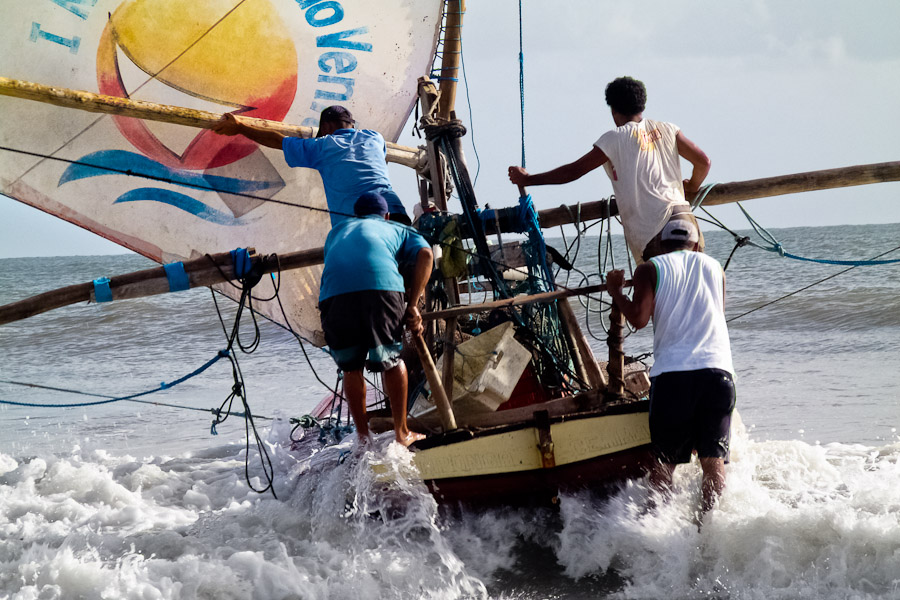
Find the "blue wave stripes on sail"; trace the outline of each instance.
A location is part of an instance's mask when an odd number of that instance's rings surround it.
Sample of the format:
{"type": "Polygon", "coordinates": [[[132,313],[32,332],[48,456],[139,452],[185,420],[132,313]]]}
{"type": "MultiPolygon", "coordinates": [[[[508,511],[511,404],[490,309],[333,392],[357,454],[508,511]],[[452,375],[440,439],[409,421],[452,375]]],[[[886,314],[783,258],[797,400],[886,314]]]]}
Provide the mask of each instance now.
{"type": "Polygon", "coordinates": [[[60,177],[59,186],[69,182],[92,177],[123,174],[146,177],[192,188],[227,193],[246,194],[284,185],[282,181],[255,181],[173,169],[137,153],[120,150],[105,150],[88,154],[81,158],[77,164],[71,164],[60,177]]]}
{"type": "Polygon", "coordinates": [[[204,220],[221,225],[234,226],[247,224],[248,220],[236,218],[230,214],[215,209],[196,199],[184,194],[160,188],[138,188],[125,193],[115,200],[115,204],[128,202],[151,201],[160,202],[182,210],[204,220]]]}

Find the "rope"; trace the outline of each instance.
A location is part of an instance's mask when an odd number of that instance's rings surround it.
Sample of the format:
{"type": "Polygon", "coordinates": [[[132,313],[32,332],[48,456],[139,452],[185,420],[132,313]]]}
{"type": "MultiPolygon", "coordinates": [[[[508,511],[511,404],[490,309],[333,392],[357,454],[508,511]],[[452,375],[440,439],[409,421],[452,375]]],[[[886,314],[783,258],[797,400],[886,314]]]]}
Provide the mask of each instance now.
{"type": "Polygon", "coordinates": [[[525,100],[524,77],[524,61],[523,38],[522,1],[523,0],[519,0],[518,4],[519,34],[519,75],[520,97],[521,145],[521,165],[523,169],[526,165],[525,144],[525,100]]]}
{"type": "Polygon", "coordinates": [[[137,398],[171,388],[205,371],[219,360],[230,355],[228,349],[222,349],[218,354],[196,370],[170,383],[162,382],[159,387],[127,396],[114,396],[85,392],[76,390],[8,380],[0,380],[0,382],[10,384],[83,395],[93,397],[106,398],[106,400],[92,402],[59,404],[53,404],[31,403],[0,400],[0,404],[40,408],[73,408],[95,406],[122,401],[131,401],[203,411],[217,413],[216,409],[205,410],[197,408],[136,400],[137,398]]]}
{"type": "Polygon", "coordinates": [[[860,266],[864,266],[881,257],[894,252],[900,250],[900,246],[895,247],[874,257],[869,261],[858,261],[864,264],[856,264],[813,283],[803,287],[757,307],[733,317],[726,321],[731,322],[737,319],[757,311],[796,294],[834,278],[860,266]]]}

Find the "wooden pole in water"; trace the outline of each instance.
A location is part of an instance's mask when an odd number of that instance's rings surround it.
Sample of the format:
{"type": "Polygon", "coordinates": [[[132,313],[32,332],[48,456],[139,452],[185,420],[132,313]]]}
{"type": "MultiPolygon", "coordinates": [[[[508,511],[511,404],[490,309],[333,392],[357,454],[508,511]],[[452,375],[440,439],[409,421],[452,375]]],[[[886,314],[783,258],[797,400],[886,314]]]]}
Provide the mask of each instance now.
{"type": "MultiPolygon", "coordinates": [[[[41,102],[67,108],[72,108],[89,112],[137,118],[205,129],[210,129],[222,119],[222,114],[113,96],[108,96],[89,92],[49,86],[18,80],[0,77],[0,95],[41,102]]],[[[236,119],[248,125],[281,133],[287,136],[307,138],[314,136],[315,130],[310,127],[289,125],[282,122],[235,115],[236,119]]],[[[387,161],[417,169],[424,166],[424,156],[421,150],[387,142],[387,161]]]]}

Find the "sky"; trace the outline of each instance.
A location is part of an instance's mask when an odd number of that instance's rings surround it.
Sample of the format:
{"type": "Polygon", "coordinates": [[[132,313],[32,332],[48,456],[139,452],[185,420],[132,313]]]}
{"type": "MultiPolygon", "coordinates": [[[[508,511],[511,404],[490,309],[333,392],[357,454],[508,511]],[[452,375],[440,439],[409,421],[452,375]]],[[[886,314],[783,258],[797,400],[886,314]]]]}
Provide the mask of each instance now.
{"type": "MultiPolygon", "coordinates": [[[[673,122],[711,157],[712,168],[706,182],[729,182],[846,166],[899,160],[900,108],[900,1],[868,0],[864,2],[753,0],[737,3],[718,0],[608,2],[595,0],[523,0],[524,89],[526,169],[535,173],[569,162],[584,154],[613,123],[604,100],[604,87],[617,76],[628,75],[643,80],[649,90],[645,117],[673,122]]],[[[521,162],[518,0],[468,0],[464,28],[465,78],[457,97],[457,110],[468,129],[465,147],[479,202],[497,208],[515,204],[518,194],[507,178],[507,167],[521,162]]],[[[766,228],[900,222],[900,182],[896,182],[747,201],[743,206],[766,228]]],[[[128,252],[117,245],[5,197],[0,197],[0,257],[108,254],[128,252]]],[[[547,186],[530,190],[539,209],[598,200],[613,193],[604,171],[598,170],[567,186],[547,186]]],[[[393,184],[410,207],[417,199],[414,175],[403,167],[391,166],[393,184]]],[[[712,213],[732,228],[747,228],[736,207],[714,207],[712,213]]],[[[412,135],[410,122],[398,142],[413,146],[425,143],[412,135]]]]}

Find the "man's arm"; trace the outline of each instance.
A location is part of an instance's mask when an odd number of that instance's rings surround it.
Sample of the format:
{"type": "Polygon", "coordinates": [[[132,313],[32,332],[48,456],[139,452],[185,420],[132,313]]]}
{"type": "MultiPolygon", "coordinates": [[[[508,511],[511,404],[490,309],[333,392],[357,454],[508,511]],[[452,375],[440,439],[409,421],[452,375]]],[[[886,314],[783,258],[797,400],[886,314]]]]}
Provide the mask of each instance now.
{"type": "Polygon", "coordinates": [[[649,261],[638,266],[633,275],[633,298],[629,299],[622,291],[624,283],[624,270],[611,270],[607,275],[607,290],[622,313],[631,325],[638,329],[645,327],[651,318],[654,309],[656,274],[655,266],[649,261]]]}
{"type": "Polygon", "coordinates": [[[697,194],[710,169],[711,162],[707,155],[694,143],[680,132],[676,136],[676,142],[679,155],[689,161],[693,167],[691,177],[683,181],[685,196],[697,194]]]}
{"type": "Polygon", "coordinates": [[[254,127],[238,121],[232,113],[226,113],[221,120],[211,129],[215,132],[221,135],[232,136],[241,135],[261,145],[279,150],[282,149],[282,141],[286,136],[278,132],[254,127]]]}
{"type": "Polygon", "coordinates": [[[433,262],[433,255],[430,248],[426,247],[418,251],[409,287],[407,291],[408,300],[405,318],[407,327],[413,334],[420,334],[424,329],[418,305],[432,272],[433,262]]]}
{"type": "Polygon", "coordinates": [[[523,167],[510,166],[508,172],[510,180],[513,184],[523,186],[563,184],[576,180],[608,161],[608,157],[595,145],[590,151],[575,161],[546,172],[537,174],[529,174],[523,167]]]}

